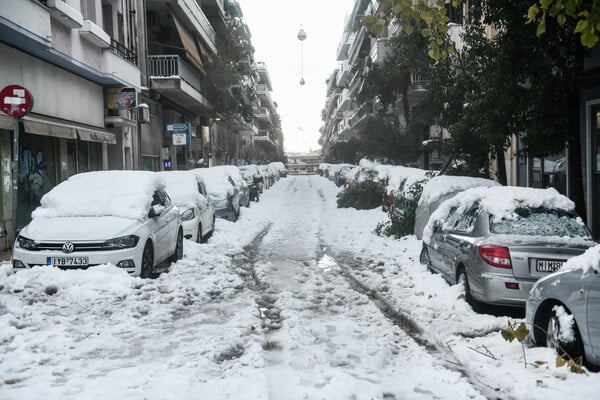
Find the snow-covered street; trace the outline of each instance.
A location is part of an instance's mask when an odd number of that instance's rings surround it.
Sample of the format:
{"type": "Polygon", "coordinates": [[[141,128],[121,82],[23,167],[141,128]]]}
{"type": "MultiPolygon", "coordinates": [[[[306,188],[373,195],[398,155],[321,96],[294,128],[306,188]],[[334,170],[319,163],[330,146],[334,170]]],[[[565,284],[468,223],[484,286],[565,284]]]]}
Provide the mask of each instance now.
{"type": "Polygon", "coordinates": [[[598,373],[577,374],[555,366],[555,352],[545,348],[525,348],[526,367],[520,343],[504,341],[499,331],[519,318],[475,313],[463,299],[461,286],[451,286],[418,262],[422,243],[413,236],[400,240],[374,235],[373,230],[387,216],[380,209],[365,211],[336,208],[336,196],[340,189],[327,179],[319,176],[293,176],[280,180],[249,208],[244,208],[237,223],[217,219],[216,231],[206,245],[184,241],[184,258],[155,280],[135,278],[111,265],[68,271],[39,267],[13,274],[8,263],[0,264],[0,399],[359,399],[538,399],[595,398],[600,390],[598,373]]]}

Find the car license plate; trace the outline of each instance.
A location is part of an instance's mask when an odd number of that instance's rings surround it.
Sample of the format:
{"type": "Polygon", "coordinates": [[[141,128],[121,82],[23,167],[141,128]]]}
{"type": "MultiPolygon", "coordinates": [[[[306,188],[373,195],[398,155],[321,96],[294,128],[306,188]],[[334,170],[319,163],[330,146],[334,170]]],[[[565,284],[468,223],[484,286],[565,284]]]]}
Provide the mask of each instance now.
{"type": "Polygon", "coordinates": [[[52,265],[57,267],[66,266],[88,266],[89,262],[88,257],[47,257],[47,265],[52,265]]]}
{"type": "Polygon", "coordinates": [[[564,261],[548,260],[537,260],[536,270],[539,272],[554,272],[561,268],[564,264],[564,261]]]}

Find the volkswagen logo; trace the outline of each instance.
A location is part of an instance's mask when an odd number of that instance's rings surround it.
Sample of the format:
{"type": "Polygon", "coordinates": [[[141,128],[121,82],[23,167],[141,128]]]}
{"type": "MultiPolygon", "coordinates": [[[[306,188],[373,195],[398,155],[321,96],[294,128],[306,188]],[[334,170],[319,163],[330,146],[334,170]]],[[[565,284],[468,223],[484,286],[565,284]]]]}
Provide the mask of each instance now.
{"type": "Polygon", "coordinates": [[[73,252],[75,247],[73,243],[71,242],[65,242],[62,247],[62,251],[65,253],[69,253],[73,252]]]}

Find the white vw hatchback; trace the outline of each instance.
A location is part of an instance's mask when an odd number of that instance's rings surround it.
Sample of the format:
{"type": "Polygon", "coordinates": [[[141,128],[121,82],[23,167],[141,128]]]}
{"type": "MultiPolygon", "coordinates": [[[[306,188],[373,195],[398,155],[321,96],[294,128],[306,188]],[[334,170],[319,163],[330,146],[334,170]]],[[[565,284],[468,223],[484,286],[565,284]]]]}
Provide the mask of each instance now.
{"type": "Polygon", "coordinates": [[[153,276],[160,268],[165,269],[164,262],[180,260],[183,250],[183,230],[179,211],[165,191],[165,182],[158,174],[145,171],[99,171],[78,174],[59,184],[41,198],[41,205],[32,212],[32,221],[20,231],[14,244],[12,263],[15,270],[41,265],[58,267],[63,269],[82,268],[108,263],[145,278],[153,276]]]}

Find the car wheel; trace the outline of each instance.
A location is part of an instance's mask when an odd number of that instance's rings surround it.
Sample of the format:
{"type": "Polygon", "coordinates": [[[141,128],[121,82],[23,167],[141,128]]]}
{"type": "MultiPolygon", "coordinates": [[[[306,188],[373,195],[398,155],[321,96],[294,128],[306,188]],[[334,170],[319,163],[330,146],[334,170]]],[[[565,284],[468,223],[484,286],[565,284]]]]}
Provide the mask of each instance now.
{"type": "MultiPolygon", "coordinates": [[[[556,350],[558,354],[562,354],[566,353],[573,360],[583,356],[583,346],[577,325],[576,325],[575,321],[572,328],[575,337],[573,341],[567,342],[560,339],[561,333],[561,328],[558,317],[552,307],[548,307],[541,326],[546,328],[545,341],[545,345],[556,350]]],[[[564,307],[563,307],[568,315],[572,314],[564,307]]]]}
{"type": "Polygon", "coordinates": [[[175,249],[173,255],[172,255],[170,260],[171,262],[175,262],[183,257],[183,233],[181,227],[178,232],[175,249]]]}
{"type": "Polygon", "coordinates": [[[423,244],[421,253],[420,254],[420,263],[427,266],[431,271],[431,269],[430,260],[428,250],[426,245],[424,244],[423,244]]]}
{"type": "Polygon", "coordinates": [[[196,241],[198,243],[202,243],[203,239],[202,230],[202,226],[200,222],[198,225],[196,241]]]}
{"type": "Polygon", "coordinates": [[[215,217],[213,217],[213,219],[211,229],[206,235],[202,237],[201,242],[202,243],[206,243],[208,240],[212,235],[215,229],[215,217]]]}
{"type": "Polygon", "coordinates": [[[141,278],[151,278],[153,274],[153,268],[154,258],[153,247],[150,241],[148,241],[145,246],[143,252],[141,266],[141,272],[140,274],[141,278]]]}

